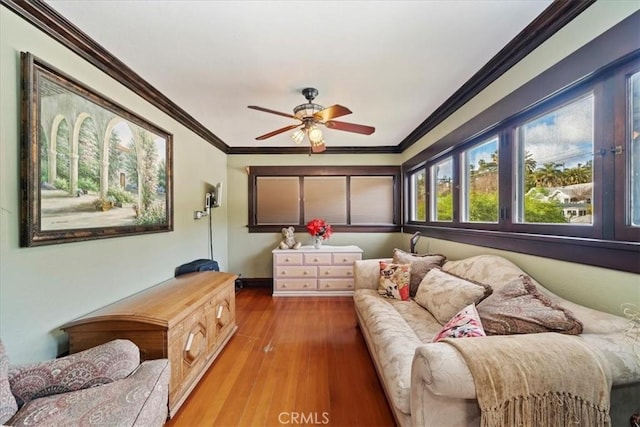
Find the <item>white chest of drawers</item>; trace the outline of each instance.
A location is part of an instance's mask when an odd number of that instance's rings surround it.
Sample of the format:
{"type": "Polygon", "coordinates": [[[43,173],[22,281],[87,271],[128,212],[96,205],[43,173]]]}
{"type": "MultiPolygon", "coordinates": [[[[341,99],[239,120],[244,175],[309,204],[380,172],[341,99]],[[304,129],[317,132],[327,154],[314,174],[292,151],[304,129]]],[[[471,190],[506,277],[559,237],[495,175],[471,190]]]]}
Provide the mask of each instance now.
{"type": "Polygon", "coordinates": [[[273,250],[273,296],[323,296],[352,295],[354,290],[353,267],[354,261],[362,259],[362,249],[356,246],[332,246],[325,245],[317,249],[312,246],[304,246],[297,250],[288,249],[284,250],[278,249],[273,250]]]}

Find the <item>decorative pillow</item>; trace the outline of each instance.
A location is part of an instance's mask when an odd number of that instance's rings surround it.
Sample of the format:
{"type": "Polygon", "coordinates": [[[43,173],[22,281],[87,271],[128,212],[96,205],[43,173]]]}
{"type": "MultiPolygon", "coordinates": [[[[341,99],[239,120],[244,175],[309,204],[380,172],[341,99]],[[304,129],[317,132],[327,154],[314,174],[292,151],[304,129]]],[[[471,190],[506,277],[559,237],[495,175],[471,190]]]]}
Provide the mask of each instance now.
{"type": "Polygon", "coordinates": [[[485,329],[486,335],[499,335],[553,332],[575,335],[582,333],[583,325],[570,311],[554,303],[545,296],[539,292],[529,276],[521,275],[494,293],[478,305],[477,309],[485,329]]]}
{"type": "Polygon", "coordinates": [[[437,254],[415,254],[406,252],[396,248],[393,252],[393,262],[397,264],[411,264],[410,287],[410,296],[414,297],[421,282],[424,277],[431,269],[442,265],[446,259],[445,255],[437,254]]]}
{"type": "Polygon", "coordinates": [[[471,304],[460,311],[445,324],[441,331],[435,336],[432,342],[437,342],[443,339],[448,338],[479,337],[486,335],[476,308],[475,304],[471,304]]]}
{"type": "Polygon", "coordinates": [[[433,268],[426,275],[420,284],[415,297],[415,301],[420,305],[427,309],[436,319],[440,324],[444,324],[463,308],[471,304],[476,304],[486,297],[491,294],[492,290],[490,286],[465,279],[443,271],[439,268],[433,268]]]}
{"type": "Polygon", "coordinates": [[[3,343],[0,340],[0,424],[4,425],[17,411],[18,409],[17,403],[11,391],[8,379],[9,361],[8,356],[6,355],[3,343]]]}
{"type": "Polygon", "coordinates": [[[388,263],[384,261],[380,261],[380,276],[378,289],[378,293],[386,297],[393,298],[405,301],[409,299],[409,285],[411,266],[410,264],[400,264],[388,263]]]}

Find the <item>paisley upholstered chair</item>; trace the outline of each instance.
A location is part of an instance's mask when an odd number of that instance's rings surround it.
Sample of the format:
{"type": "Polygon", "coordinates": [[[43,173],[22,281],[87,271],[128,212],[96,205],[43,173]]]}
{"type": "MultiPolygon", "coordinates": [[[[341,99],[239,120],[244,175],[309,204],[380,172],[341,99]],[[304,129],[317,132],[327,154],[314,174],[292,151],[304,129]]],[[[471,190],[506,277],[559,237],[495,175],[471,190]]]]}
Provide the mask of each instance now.
{"type": "Polygon", "coordinates": [[[167,359],[145,361],[141,365],[138,346],[127,340],[115,340],[78,353],[52,360],[17,366],[10,366],[4,346],[0,340],[0,423],[4,425],[57,425],[95,425],[162,426],[167,416],[168,385],[170,372],[167,359]]]}

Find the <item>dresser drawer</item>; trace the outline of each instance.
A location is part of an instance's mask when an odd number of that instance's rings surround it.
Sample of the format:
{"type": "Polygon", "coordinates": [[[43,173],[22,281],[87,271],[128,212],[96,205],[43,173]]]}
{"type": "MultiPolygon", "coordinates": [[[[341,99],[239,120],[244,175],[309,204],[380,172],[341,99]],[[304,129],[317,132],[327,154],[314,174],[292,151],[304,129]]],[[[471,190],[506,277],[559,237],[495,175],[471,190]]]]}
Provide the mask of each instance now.
{"type": "Polygon", "coordinates": [[[346,278],[339,278],[335,279],[319,279],[318,290],[321,291],[350,291],[354,289],[354,280],[346,278]]]}
{"type": "Polygon", "coordinates": [[[331,253],[304,253],[304,263],[307,265],[314,265],[331,264],[331,253]]]}
{"type": "Polygon", "coordinates": [[[361,259],[361,253],[333,253],[333,265],[351,265],[357,260],[361,259]]]}
{"type": "Polygon", "coordinates": [[[297,253],[293,254],[291,253],[284,254],[275,254],[275,263],[279,265],[303,265],[303,253],[297,253]]]}
{"type": "Polygon", "coordinates": [[[316,279],[276,279],[274,282],[274,286],[277,291],[299,291],[303,290],[316,291],[316,279]]]}
{"type": "Polygon", "coordinates": [[[319,279],[328,278],[353,278],[353,266],[319,266],[319,279]]]}
{"type": "Polygon", "coordinates": [[[317,267],[313,266],[276,266],[276,271],[275,273],[277,278],[290,277],[294,277],[305,278],[303,277],[316,278],[317,276],[317,267]]]}

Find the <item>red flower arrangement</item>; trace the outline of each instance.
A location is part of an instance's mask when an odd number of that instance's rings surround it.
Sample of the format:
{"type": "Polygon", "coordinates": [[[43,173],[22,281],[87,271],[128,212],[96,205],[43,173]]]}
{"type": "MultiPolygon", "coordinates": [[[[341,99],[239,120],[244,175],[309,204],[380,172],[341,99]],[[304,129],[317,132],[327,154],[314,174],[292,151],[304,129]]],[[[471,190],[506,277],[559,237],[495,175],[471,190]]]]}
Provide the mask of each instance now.
{"type": "Polygon", "coordinates": [[[330,225],[323,219],[312,219],[306,226],[307,230],[311,236],[320,237],[324,240],[328,239],[331,235],[333,231],[330,225]]]}

